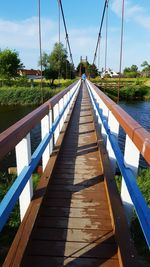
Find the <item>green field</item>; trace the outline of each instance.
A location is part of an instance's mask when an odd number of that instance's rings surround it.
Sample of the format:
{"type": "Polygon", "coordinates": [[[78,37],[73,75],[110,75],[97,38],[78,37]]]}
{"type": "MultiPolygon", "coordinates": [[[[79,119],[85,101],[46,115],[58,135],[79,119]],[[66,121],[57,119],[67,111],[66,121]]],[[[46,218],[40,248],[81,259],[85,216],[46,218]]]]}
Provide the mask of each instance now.
{"type": "MultiPolygon", "coordinates": [[[[121,78],[120,83],[120,100],[149,100],[150,98],[150,79],[144,78],[121,78]]],[[[118,92],[118,87],[119,79],[117,78],[107,78],[103,79],[99,78],[91,79],[91,81],[94,83],[112,99],[115,101],[117,100],[118,92]]]]}
{"type": "Polygon", "coordinates": [[[50,87],[49,82],[50,81],[44,81],[42,89],[41,89],[40,85],[40,81],[38,80],[39,81],[34,81],[34,83],[31,87],[31,84],[25,84],[28,86],[13,85],[0,87],[0,105],[39,105],[46,101],[64,89],[68,86],[76,80],[60,80],[60,84],[58,80],[55,81],[54,87],[50,87]]]}

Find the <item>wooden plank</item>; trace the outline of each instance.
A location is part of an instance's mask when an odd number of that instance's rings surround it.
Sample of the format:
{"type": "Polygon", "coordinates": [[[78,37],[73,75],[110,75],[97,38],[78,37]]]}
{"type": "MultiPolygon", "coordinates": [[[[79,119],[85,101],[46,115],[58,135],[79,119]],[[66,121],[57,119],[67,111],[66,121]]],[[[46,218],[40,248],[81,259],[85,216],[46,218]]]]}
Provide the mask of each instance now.
{"type": "Polygon", "coordinates": [[[139,266],[135,249],[130,234],[129,229],[126,218],[123,208],[120,196],[119,195],[114,175],[112,173],[108,154],[105,147],[102,137],[100,133],[99,128],[96,122],[97,121],[95,118],[95,126],[98,144],[99,148],[100,156],[102,161],[104,172],[104,178],[107,195],[109,205],[110,213],[111,214],[113,227],[115,228],[115,233],[116,241],[118,244],[118,254],[119,262],[121,266],[139,266]]]}
{"type": "Polygon", "coordinates": [[[88,243],[93,242],[97,243],[101,238],[102,242],[104,240],[108,242],[106,243],[114,243],[115,241],[115,239],[114,238],[110,239],[109,237],[113,236],[113,232],[111,231],[106,230],[88,229],[70,229],[62,228],[64,229],[58,228],[45,228],[39,227],[39,228],[34,230],[32,236],[33,240],[38,240],[62,241],[88,243]]]}
{"type": "Polygon", "coordinates": [[[41,267],[41,266],[48,267],[60,267],[64,266],[69,267],[109,267],[119,267],[118,261],[115,259],[110,259],[84,258],[78,257],[80,258],[75,258],[67,257],[66,259],[63,257],[52,257],[44,256],[44,257],[35,255],[37,256],[28,256],[26,259],[26,260],[22,266],[28,266],[28,267],[32,266],[41,267]]]}
{"type": "MultiPolygon", "coordinates": [[[[86,88],[83,85],[83,90],[81,90],[70,121],[70,126],[67,131],[63,144],[60,148],[60,143],[55,151],[56,155],[60,149],[60,153],[51,176],[48,173],[39,191],[36,195],[36,200],[42,199],[35,222],[29,221],[32,225],[32,231],[28,240],[26,248],[20,248],[25,253],[19,257],[18,248],[16,252],[17,256],[11,265],[4,265],[16,267],[45,266],[60,267],[65,266],[72,267],[81,266],[86,266],[99,267],[97,266],[114,267],[122,266],[118,256],[118,243],[116,241],[116,228],[112,226],[112,219],[110,215],[110,210],[103,174],[103,168],[101,163],[97,146],[97,141],[95,132],[93,132],[94,128],[92,113],[86,88]],[[44,200],[42,193],[44,190],[44,200]],[[71,145],[71,149],[67,148],[71,145]],[[79,134],[84,131],[84,134],[79,134]]],[[[120,237],[125,235],[120,232],[120,237]]],[[[22,244],[25,238],[23,235],[22,244]]],[[[132,263],[126,259],[126,262],[132,263]]],[[[116,198],[115,194],[112,198],[116,198]]],[[[20,243],[17,243],[19,248],[20,243]]],[[[130,264],[124,266],[131,266],[130,264]]]]}
{"type": "Polygon", "coordinates": [[[75,185],[77,186],[71,185],[55,185],[51,184],[49,187],[49,191],[60,191],[64,192],[62,191],[71,192],[80,192],[78,191],[83,192],[83,191],[86,192],[90,191],[97,192],[101,192],[102,189],[103,191],[103,187],[98,184],[91,186],[87,188],[85,187],[87,186],[81,185],[75,185]]]}
{"type": "Polygon", "coordinates": [[[106,200],[97,201],[87,201],[83,199],[73,199],[68,201],[68,199],[48,199],[44,201],[44,205],[47,207],[57,207],[80,208],[94,208],[98,207],[102,210],[108,209],[108,202],[107,204],[106,200]]]}
{"type": "Polygon", "coordinates": [[[91,179],[91,177],[84,178],[81,176],[74,177],[70,179],[69,177],[68,179],[68,176],[64,174],[64,175],[60,177],[59,176],[57,177],[56,175],[56,179],[54,176],[57,174],[54,174],[53,177],[52,181],[51,179],[51,184],[58,185],[64,185],[62,184],[71,185],[81,185],[90,186],[94,184],[95,183],[99,183],[100,179],[103,180],[103,176],[102,179],[98,176],[91,179]]]}
{"type": "Polygon", "coordinates": [[[61,228],[80,229],[93,229],[108,230],[112,230],[112,226],[110,220],[106,220],[102,218],[80,218],[74,218],[56,217],[42,217],[44,216],[40,217],[39,218],[37,223],[38,227],[42,227],[57,228],[61,228]]]}
{"type": "MultiPolygon", "coordinates": [[[[72,208],[60,207],[59,210],[59,216],[61,217],[78,218],[98,218],[103,218],[111,220],[110,219],[110,214],[108,210],[109,209],[100,209],[99,207],[89,208],[72,208]]],[[[52,207],[42,206],[41,210],[40,211],[41,216],[47,216],[54,217],[58,216],[58,208],[56,207],[52,207]]]]}
{"type": "MultiPolygon", "coordinates": [[[[44,196],[46,192],[48,183],[52,174],[54,166],[55,166],[57,158],[59,154],[61,145],[65,136],[66,131],[69,124],[71,115],[71,111],[70,111],[65,122],[62,130],[59,137],[54,150],[47,165],[43,174],[41,178],[38,186],[34,194],[33,198],[24,218],[21,224],[13,242],[3,265],[3,267],[15,267],[20,266],[22,258],[30,237],[35,222],[44,196]]],[[[73,106],[74,104],[76,102],[73,102],[73,106]]]]}
{"type": "MultiPolygon", "coordinates": [[[[117,248],[115,244],[116,243],[108,243],[104,241],[97,243],[83,243],[77,242],[49,241],[33,240],[30,244],[28,248],[29,252],[30,250],[30,255],[49,256],[68,257],[72,257],[93,258],[117,258],[117,248]]],[[[110,239],[112,238],[114,237],[110,237],[110,239]]]]}
{"type": "MultiPolygon", "coordinates": [[[[89,198],[90,193],[91,194],[88,190],[88,192],[84,190],[83,192],[75,192],[71,193],[73,192],[59,191],[51,191],[50,194],[45,197],[45,199],[49,199],[53,198],[54,200],[54,198],[59,199],[69,199],[67,198],[72,199],[70,198],[75,199],[82,199],[86,197],[89,198]]],[[[106,199],[106,195],[104,189],[103,191],[97,192],[94,193],[94,196],[98,196],[103,198],[101,199],[106,199]]]]}

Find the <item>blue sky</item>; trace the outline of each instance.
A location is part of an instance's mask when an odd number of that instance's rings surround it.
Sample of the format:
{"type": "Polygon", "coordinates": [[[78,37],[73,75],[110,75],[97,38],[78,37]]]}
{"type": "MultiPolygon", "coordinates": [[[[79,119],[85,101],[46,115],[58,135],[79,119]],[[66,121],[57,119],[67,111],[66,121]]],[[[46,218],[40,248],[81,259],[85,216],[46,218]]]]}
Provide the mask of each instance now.
{"type": "MultiPolygon", "coordinates": [[[[7,47],[18,51],[21,59],[26,68],[37,68],[37,64],[39,56],[38,35],[38,0],[27,0],[23,1],[19,0],[0,0],[0,48],[3,49],[7,47]]],[[[104,0],[62,0],[63,4],[74,61],[76,66],[77,65],[81,56],[88,56],[88,61],[92,63],[96,44],[100,21],[104,3],[104,0]]],[[[148,0],[125,0],[125,16],[124,35],[123,58],[123,67],[135,64],[139,66],[146,59],[150,64],[150,4],[148,0]]],[[[120,31],[121,23],[121,4],[122,0],[109,0],[109,17],[108,40],[108,55],[107,66],[117,71],[118,71],[119,67],[120,31]]],[[[42,49],[48,53],[50,53],[53,47],[54,43],[58,41],[58,9],[57,0],[41,0],[42,32],[42,49]]],[[[105,31],[103,27],[101,46],[101,55],[100,68],[104,66],[104,59],[105,31]]],[[[63,24],[61,24],[61,41],[65,44],[65,38],[63,24]]]]}

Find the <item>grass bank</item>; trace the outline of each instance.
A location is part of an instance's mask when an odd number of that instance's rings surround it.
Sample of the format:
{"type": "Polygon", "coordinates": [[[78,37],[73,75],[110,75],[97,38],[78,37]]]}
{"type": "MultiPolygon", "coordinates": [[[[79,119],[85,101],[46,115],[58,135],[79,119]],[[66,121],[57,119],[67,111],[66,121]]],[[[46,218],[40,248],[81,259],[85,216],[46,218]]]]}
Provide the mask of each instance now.
{"type": "MultiPolygon", "coordinates": [[[[143,233],[141,229],[140,224],[137,217],[135,212],[133,212],[133,216],[131,224],[131,229],[130,227],[132,237],[134,241],[135,245],[136,248],[139,256],[142,260],[147,262],[150,263],[150,255],[148,247],[143,233]]],[[[150,208],[150,169],[141,169],[137,178],[137,183],[146,201],[149,208],[150,208]]],[[[119,193],[121,190],[121,183],[122,179],[121,176],[116,176],[116,182],[118,187],[119,193]]],[[[143,266],[145,266],[144,263],[143,266]]]]}
{"type": "Polygon", "coordinates": [[[38,105],[42,104],[42,98],[44,102],[46,101],[64,89],[72,83],[75,81],[73,80],[68,80],[66,81],[64,83],[64,81],[59,84],[58,84],[57,80],[55,85],[53,88],[49,87],[43,87],[41,90],[39,83],[38,81],[36,87],[26,87],[16,86],[14,87],[10,86],[0,87],[0,105],[38,105]]]}
{"type": "MultiPolygon", "coordinates": [[[[142,78],[132,78],[128,79],[126,78],[122,78],[120,84],[120,100],[124,100],[128,101],[132,100],[150,100],[150,79],[142,78]]],[[[111,78],[103,79],[97,78],[92,80],[100,89],[106,93],[109,97],[115,101],[117,100],[118,92],[118,80],[116,77],[115,79],[111,78]]]]}
{"type": "MultiPolygon", "coordinates": [[[[1,267],[3,263],[8,252],[10,246],[15,236],[17,231],[20,224],[19,205],[18,201],[17,204],[15,206],[7,223],[0,234],[0,265],[1,267]]],[[[0,201],[1,201],[12,184],[16,178],[16,175],[9,175],[8,173],[4,172],[2,173],[1,171],[0,175],[1,179],[0,180],[0,201]]],[[[39,180],[40,179],[40,175],[35,173],[32,177],[33,181],[33,189],[35,190],[39,180]]]]}

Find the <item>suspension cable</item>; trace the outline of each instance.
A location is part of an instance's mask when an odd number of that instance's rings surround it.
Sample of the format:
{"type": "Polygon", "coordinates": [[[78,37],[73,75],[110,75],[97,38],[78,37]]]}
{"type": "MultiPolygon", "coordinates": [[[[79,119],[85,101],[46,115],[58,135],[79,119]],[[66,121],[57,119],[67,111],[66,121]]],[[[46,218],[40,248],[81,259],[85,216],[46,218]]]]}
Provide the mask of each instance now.
{"type": "Polygon", "coordinates": [[[59,0],[58,1],[60,5],[62,16],[65,30],[66,38],[69,50],[70,57],[72,65],[74,66],[73,58],[72,55],[71,48],[69,40],[69,36],[67,30],[66,22],[63,9],[62,2],[63,1],[59,0]]]}
{"type": "MultiPolygon", "coordinates": [[[[60,47],[60,9],[59,0],[58,1],[58,37],[59,49],[60,47]]],[[[60,81],[61,67],[61,56],[59,52],[59,67],[58,76],[59,84],[60,86],[60,81]]]]}
{"type": "Polygon", "coordinates": [[[120,49],[120,60],[119,69],[119,73],[118,88],[118,94],[117,103],[119,103],[120,93],[120,83],[121,77],[122,65],[123,49],[123,41],[124,25],[124,0],[122,0],[122,17],[121,30],[121,34],[120,49]]]}
{"type": "MultiPolygon", "coordinates": [[[[99,40],[98,51],[98,59],[97,64],[99,72],[100,70],[100,54],[101,42],[99,40]]],[[[100,40],[101,40],[101,39],[100,38],[100,40]]]]}
{"type": "Polygon", "coordinates": [[[98,46],[100,41],[102,29],[104,18],[107,4],[107,0],[105,0],[103,11],[102,17],[100,25],[100,30],[99,30],[97,42],[95,51],[94,55],[93,64],[95,64],[95,62],[97,55],[98,46]]]}
{"type": "Polygon", "coordinates": [[[40,57],[40,61],[41,75],[41,81],[40,85],[42,94],[42,104],[43,102],[43,88],[42,84],[43,80],[43,76],[42,71],[43,73],[42,62],[42,48],[41,33],[41,7],[40,0],[38,0],[38,11],[39,25],[39,43],[40,57]]]}
{"type": "Polygon", "coordinates": [[[107,51],[108,39],[107,41],[108,37],[108,0],[107,0],[106,7],[106,33],[105,48],[105,73],[106,75],[107,61],[107,51]]]}
{"type": "Polygon", "coordinates": [[[66,41],[66,80],[67,78],[67,73],[68,67],[67,64],[68,66],[67,59],[68,55],[67,46],[67,38],[66,41]]]}

